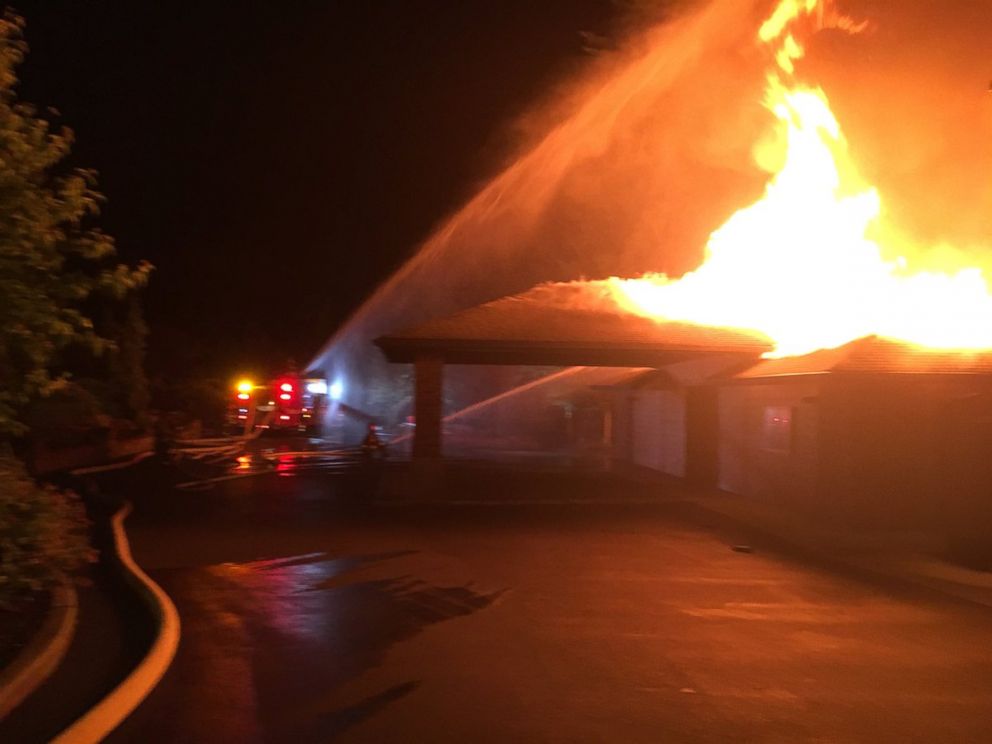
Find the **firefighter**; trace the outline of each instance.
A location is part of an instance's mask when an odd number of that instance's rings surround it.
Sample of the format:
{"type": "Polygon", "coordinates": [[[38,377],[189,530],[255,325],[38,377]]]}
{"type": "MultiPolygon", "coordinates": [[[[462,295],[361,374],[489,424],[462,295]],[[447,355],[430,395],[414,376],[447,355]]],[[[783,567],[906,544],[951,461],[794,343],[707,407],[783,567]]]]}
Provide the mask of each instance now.
{"type": "Polygon", "coordinates": [[[378,434],[377,427],[374,423],[369,423],[366,434],[362,442],[361,446],[363,454],[367,457],[384,457],[385,453],[385,446],[378,434]]]}

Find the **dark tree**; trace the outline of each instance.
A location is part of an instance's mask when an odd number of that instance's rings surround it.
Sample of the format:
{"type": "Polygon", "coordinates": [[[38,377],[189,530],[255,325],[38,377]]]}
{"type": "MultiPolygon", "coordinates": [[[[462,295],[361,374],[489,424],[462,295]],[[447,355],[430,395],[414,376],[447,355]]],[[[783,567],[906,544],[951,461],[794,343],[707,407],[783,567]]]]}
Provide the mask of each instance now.
{"type": "Polygon", "coordinates": [[[146,389],[140,385],[144,330],[134,292],[144,284],[151,267],[145,263],[134,269],[116,263],[113,240],[91,224],[101,200],[93,172],[66,167],[73,134],[66,128],[53,129],[33,106],[16,100],[16,69],[26,53],[22,19],[8,12],[0,20],[0,609],[16,608],[25,597],[44,589],[91,558],[86,520],[78,497],[35,482],[12,453],[15,438],[25,433],[24,415],[28,405],[55,391],[66,379],[64,355],[70,346],[87,348],[92,353],[112,352],[122,380],[133,373],[124,400],[135,414],[145,408],[146,389]],[[87,311],[100,306],[101,298],[124,304],[125,311],[117,344],[97,332],[87,311]]]}
{"type": "Polygon", "coordinates": [[[52,391],[65,378],[56,372],[59,353],[71,344],[80,344],[99,354],[113,344],[99,335],[82,307],[100,293],[121,298],[144,284],[151,265],[144,263],[133,269],[113,262],[115,251],[112,239],[91,224],[103,198],[95,188],[94,172],[64,166],[72,144],[72,132],[64,127],[54,129],[33,106],[16,100],[16,70],[27,50],[22,34],[23,20],[8,12],[0,22],[0,443],[24,432],[20,416],[29,402],[52,391]]]}

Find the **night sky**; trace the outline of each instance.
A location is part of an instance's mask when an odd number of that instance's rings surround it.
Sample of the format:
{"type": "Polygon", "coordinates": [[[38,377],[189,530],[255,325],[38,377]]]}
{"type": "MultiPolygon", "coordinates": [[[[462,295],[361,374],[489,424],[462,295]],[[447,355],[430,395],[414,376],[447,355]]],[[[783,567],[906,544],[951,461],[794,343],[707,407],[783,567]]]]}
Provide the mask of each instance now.
{"type": "Polygon", "coordinates": [[[30,54],[21,69],[21,98],[43,107],[54,107],[77,135],[72,164],[97,169],[108,201],[100,225],[117,239],[120,256],[130,263],[146,257],[158,267],[145,300],[150,327],[150,364],[153,375],[225,375],[292,357],[305,362],[367,294],[410,255],[429,230],[506,161],[515,147],[514,123],[552,87],[587,61],[581,31],[606,32],[615,20],[617,3],[607,0],[380,0],[373,2],[227,2],[181,3],[46,0],[14,5],[26,19],[30,54]]]}

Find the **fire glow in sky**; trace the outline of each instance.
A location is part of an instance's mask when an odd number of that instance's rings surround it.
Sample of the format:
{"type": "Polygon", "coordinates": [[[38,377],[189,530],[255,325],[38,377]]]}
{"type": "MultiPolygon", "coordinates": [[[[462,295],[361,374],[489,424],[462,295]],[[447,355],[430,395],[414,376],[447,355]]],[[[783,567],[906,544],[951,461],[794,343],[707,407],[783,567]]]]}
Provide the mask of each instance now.
{"type": "Polygon", "coordinates": [[[798,82],[794,65],[806,52],[793,30],[802,20],[856,34],[867,26],[833,12],[829,0],[782,0],[760,29],[757,41],[768,46],[775,60],[767,77],[764,105],[775,117],[775,137],[754,147],[756,164],[771,174],[762,199],[736,212],[710,236],[702,266],[676,280],[657,274],[635,279],[610,279],[614,297],[625,310],[665,320],[759,331],[774,341],[776,356],[803,354],[873,334],[928,347],[947,349],[992,349],[992,297],[982,271],[976,268],[949,273],[913,271],[902,250],[882,224],[883,201],[878,191],[860,178],[841,128],[822,89],[798,82]]]}

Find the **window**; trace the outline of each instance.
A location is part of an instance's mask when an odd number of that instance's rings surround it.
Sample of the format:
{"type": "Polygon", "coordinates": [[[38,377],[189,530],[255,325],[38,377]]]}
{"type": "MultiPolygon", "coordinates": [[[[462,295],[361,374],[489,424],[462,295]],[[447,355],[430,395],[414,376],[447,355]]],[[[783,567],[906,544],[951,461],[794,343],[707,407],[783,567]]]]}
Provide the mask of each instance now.
{"type": "Polygon", "coordinates": [[[782,452],[790,452],[792,448],[792,423],[794,416],[794,409],[786,406],[765,406],[764,413],[762,435],[762,447],[767,450],[782,452]]]}

